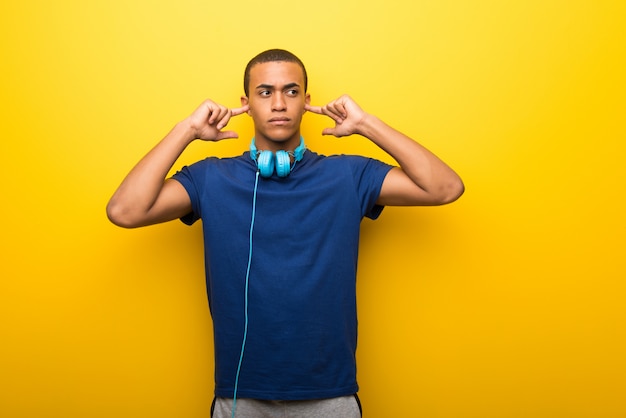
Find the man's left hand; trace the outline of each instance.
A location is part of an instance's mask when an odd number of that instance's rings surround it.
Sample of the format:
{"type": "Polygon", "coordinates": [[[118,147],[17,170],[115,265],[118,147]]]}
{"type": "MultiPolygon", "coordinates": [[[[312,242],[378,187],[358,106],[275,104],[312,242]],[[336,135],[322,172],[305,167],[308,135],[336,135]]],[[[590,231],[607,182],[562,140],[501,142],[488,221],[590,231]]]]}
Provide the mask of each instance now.
{"type": "Polygon", "coordinates": [[[322,132],[323,135],[332,135],[338,137],[348,136],[354,134],[360,134],[360,127],[367,114],[356,104],[352,98],[347,95],[344,95],[339,98],[331,102],[324,106],[317,106],[305,105],[305,110],[309,111],[316,114],[325,115],[329,117],[335,121],[335,127],[329,128],[325,128],[322,132]]]}

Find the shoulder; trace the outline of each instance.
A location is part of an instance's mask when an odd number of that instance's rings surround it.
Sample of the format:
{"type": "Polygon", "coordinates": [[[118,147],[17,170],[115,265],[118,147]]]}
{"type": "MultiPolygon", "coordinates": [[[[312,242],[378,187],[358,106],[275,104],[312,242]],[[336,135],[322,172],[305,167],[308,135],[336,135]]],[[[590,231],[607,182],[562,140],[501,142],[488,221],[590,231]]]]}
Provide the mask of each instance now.
{"type": "Polygon", "coordinates": [[[336,154],[328,155],[318,154],[311,151],[306,153],[310,155],[310,159],[313,163],[326,165],[330,167],[342,168],[363,169],[382,167],[392,168],[392,166],[373,158],[359,155],[347,154],[336,154]]]}
{"type": "Polygon", "coordinates": [[[175,176],[184,175],[194,175],[205,174],[208,172],[231,171],[239,168],[243,169],[247,167],[254,169],[254,161],[251,160],[248,153],[245,153],[241,155],[232,157],[208,157],[191,164],[183,166],[180,171],[175,174],[175,176]]]}
{"type": "Polygon", "coordinates": [[[254,163],[246,153],[240,156],[223,158],[215,157],[208,157],[204,159],[183,167],[171,177],[181,183],[188,192],[199,196],[207,194],[207,189],[219,187],[227,187],[241,184],[247,185],[254,176],[256,168],[254,163]]]}
{"type": "Polygon", "coordinates": [[[393,167],[390,165],[373,158],[358,155],[342,154],[330,155],[328,156],[311,153],[310,158],[303,165],[303,172],[306,165],[308,173],[314,173],[316,180],[334,184],[338,182],[346,182],[353,185],[369,185],[375,189],[379,188],[387,175],[393,167]]]}
{"type": "Polygon", "coordinates": [[[373,158],[357,155],[342,154],[329,157],[331,165],[337,166],[339,170],[348,170],[355,178],[363,178],[378,179],[374,181],[381,181],[393,167],[379,160],[373,158]]]}

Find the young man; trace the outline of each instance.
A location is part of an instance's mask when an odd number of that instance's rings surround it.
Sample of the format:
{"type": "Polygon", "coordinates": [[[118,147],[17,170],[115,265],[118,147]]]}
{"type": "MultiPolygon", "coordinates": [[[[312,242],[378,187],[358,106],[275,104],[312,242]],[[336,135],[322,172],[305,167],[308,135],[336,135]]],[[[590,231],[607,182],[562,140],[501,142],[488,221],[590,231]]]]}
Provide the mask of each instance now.
{"type": "Polygon", "coordinates": [[[208,100],[181,122],[131,170],[108,203],[107,214],[112,222],[127,229],[181,218],[188,225],[201,218],[203,222],[208,300],[214,324],[216,397],[213,416],[252,416],[273,416],[275,408],[289,408],[291,416],[305,417],[359,417],[355,359],[357,326],[355,285],[360,221],[365,215],[376,220],[385,205],[442,205],[456,200],[465,191],[461,179],[452,169],[421,145],[361,109],[348,95],[323,106],[311,106],[305,67],[295,55],[283,50],[268,50],[253,58],[246,68],[240,108],[230,109],[208,100]],[[399,168],[360,156],[321,156],[307,149],[300,134],[301,118],[306,111],[329,117],[335,124],[321,133],[338,137],[359,134],[369,139],[394,158],[399,168]],[[194,140],[217,141],[237,137],[236,133],[225,129],[231,117],[247,113],[253,119],[255,134],[249,152],[233,158],[209,158],[184,168],[169,179],[164,178],[185,148],[194,140]]]}

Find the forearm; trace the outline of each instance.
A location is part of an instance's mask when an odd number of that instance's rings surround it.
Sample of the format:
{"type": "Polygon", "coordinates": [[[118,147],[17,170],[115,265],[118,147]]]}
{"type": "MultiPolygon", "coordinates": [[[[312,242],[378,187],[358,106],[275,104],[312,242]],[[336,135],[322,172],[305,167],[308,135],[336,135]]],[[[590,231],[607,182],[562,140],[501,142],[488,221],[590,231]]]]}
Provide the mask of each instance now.
{"type": "Polygon", "coordinates": [[[129,173],[122,182],[110,200],[107,206],[107,213],[112,221],[116,223],[124,223],[123,219],[135,219],[145,216],[156,202],[163,187],[165,179],[170,170],[185,149],[195,138],[187,122],[183,121],[177,124],[149,153],[145,155],[129,173]]]}
{"type": "Polygon", "coordinates": [[[460,177],[445,163],[438,157],[422,145],[388,125],[373,115],[366,114],[359,124],[358,133],[366,137],[394,158],[406,176],[422,191],[418,198],[419,202],[409,199],[402,204],[441,204],[450,202],[456,199],[462,194],[464,189],[460,177]],[[427,202],[421,201],[427,195],[427,202]]]}

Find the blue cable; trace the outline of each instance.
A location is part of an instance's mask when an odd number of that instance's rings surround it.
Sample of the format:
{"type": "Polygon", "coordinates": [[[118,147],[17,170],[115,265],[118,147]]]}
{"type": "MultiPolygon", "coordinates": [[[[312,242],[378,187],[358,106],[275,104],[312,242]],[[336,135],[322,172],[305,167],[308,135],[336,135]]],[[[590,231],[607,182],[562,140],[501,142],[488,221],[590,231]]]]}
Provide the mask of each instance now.
{"type": "Polygon", "coordinates": [[[249,236],[249,255],[245,281],[245,287],[244,296],[245,300],[244,305],[244,332],[241,350],[235,381],[231,418],[235,418],[238,385],[241,368],[244,355],[248,329],[248,300],[249,278],[252,259],[253,237],[253,232],[256,208],[256,199],[259,175],[260,171],[257,170],[256,174],[254,190],[253,196],[252,215],[249,236]]]}

